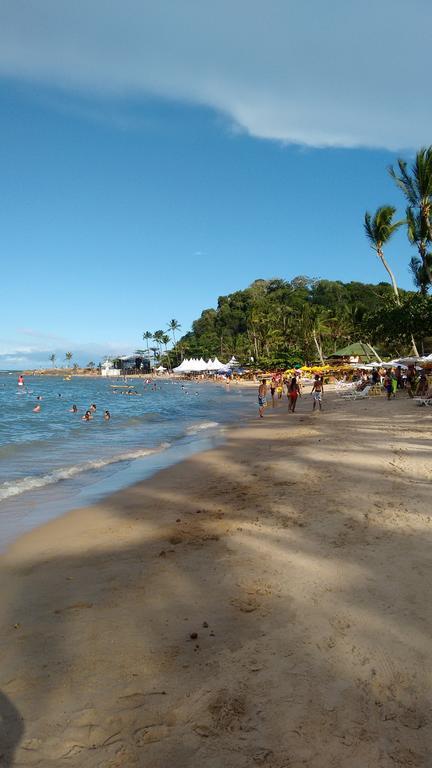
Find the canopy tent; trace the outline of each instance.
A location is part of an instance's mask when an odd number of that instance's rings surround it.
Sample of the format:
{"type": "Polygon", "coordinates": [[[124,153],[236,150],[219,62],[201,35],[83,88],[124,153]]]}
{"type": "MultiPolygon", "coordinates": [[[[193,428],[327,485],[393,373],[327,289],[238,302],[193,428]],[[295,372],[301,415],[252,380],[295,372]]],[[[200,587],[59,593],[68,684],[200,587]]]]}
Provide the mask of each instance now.
{"type": "Polygon", "coordinates": [[[228,361],[227,365],[232,369],[234,369],[240,367],[240,363],[236,360],[235,356],[232,356],[230,360],[228,361]]]}
{"type": "Polygon", "coordinates": [[[370,362],[375,359],[379,361],[378,356],[373,348],[369,344],[361,342],[356,342],[337,350],[325,359],[348,358],[352,358],[357,357],[359,362],[365,361],[366,362],[370,362]]]}
{"type": "Polygon", "coordinates": [[[166,371],[164,370],[168,370],[163,366],[161,365],[156,368],[156,371],[161,372],[166,371]]]}
{"type": "Polygon", "coordinates": [[[189,362],[185,359],[184,359],[179,366],[178,366],[173,369],[175,373],[179,373],[186,372],[187,362],[189,362]]]}
{"type": "Polygon", "coordinates": [[[377,367],[379,367],[379,364],[375,363],[358,363],[350,362],[349,365],[351,368],[361,370],[372,370],[377,367]]]}

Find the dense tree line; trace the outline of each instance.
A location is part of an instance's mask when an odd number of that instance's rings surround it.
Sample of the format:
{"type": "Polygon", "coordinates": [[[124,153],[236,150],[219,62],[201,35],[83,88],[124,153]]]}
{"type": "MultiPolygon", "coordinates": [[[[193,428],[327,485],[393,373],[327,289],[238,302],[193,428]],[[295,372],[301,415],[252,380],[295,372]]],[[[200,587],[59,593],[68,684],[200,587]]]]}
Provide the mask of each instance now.
{"type": "Polygon", "coordinates": [[[246,289],[219,298],[216,309],[205,309],[192,326],[192,330],[174,344],[174,357],[177,361],[185,356],[207,357],[217,355],[222,359],[233,354],[243,363],[271,368],[306,362],[322,361],[338,348],[359,340],[371,342],[383,356],[432,351],[432,299],[429,294],[432,284],[432,147],[419,150],[411,167],[402,158],[388,171],[401,193],[405,206],[404,216],[396,220],[397,208],[389,205],[381,205],[373,215],[366,211],[364,219],[365,233],[371,247],[375,251],[390,279],[390,283],[368,284],[312,279],[301,276],[288,282],[281,279],[257,280],[246,289]],[[387,246],[399,228],[406,228],[408,248],[413,249],[408,264],[417,291],[406,291],[399,289],[387,255],[387,246]]]}
{"type": "MultiPolygon", "coordinates": [[[[252,363],[264,367],[282,367],[297,363],[321,361],[337,349],[353,341],[368,340],[376,344],[383,355],[409,352],[411,332],[424,339],[427,334],[421,320],[426,305],[432,309],[431,299],[399,289],[400,304],[395,304],[393,287],[387,283],[369,284],[312,279],[301,276],[287,282],[281,279],[257,280],[247,288],[219,298],[216,309],[206,309],[192,325],[192,330],[181,338],[173,350],[177,359],[186,356],[207,357],[216,355],[224,359],[233,354],[244,364],[252,363]],[[413,322],[404,325],[403,317],[413,302],[413,322]],[[397,330],[392,337],[392,323],[397,330]]],[[[428,333],[432,333],[432,310],[428,323],[428,333]]]]}

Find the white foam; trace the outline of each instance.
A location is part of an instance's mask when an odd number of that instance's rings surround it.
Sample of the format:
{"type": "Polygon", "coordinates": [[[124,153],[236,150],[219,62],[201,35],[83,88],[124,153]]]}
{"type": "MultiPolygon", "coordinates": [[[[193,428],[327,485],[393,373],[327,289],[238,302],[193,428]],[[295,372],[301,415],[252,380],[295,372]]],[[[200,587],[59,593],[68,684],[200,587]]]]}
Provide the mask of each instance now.
{"type": "Polygon", "coordinates": [[[208,421],[210,422],[204,422],[191,426],[186,430],[187,434],[192,435],[197,433],[200,431],[217,427],[219,426],[219,422],[208,421]]]}
{"type": "Polygon", "coordinates": [[[155,449],[141,449],[106,458],[89,461],[82,464],[65,467],[60,468],[52,472],[39,477],[32,476],[28,476],[15,481],[8,481],[0,485],[0,501],[26,492],[44,487],[48,485],[54,484],[63,480],[67,480],[79,474],[96,469],[100,469],[112,464],[121,462],[130,461],[161,452],[170,447],[170,443],[165,442],[155,449]]]}

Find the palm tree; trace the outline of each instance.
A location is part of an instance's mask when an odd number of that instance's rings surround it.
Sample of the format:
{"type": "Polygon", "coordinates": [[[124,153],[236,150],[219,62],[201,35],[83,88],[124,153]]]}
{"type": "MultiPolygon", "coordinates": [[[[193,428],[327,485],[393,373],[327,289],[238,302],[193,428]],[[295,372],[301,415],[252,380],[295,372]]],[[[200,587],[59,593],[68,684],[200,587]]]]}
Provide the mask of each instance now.
{"type": "Polygon", "coordinates": [[[387,244],[396,230],[402,225],[403,221],[393,222],[393,218],[396,210],[393,206],[380,206],[372,217],[369,212],[365,212],[364,225],[365,232],[372,249],[375,250],[390,278],[394,292],[396,304],[400,307],[400,298],[395,277],[383,253],[383,246],[387,244]]]}
{"type": "Polygon", "coordinates": [[[93,370],[95,366],[95,363],[93,361],[89,361],[86,366],[87,369],[93,370]]]}
{"type": "MultiPolygon", "coordinates": [[[[426,296],[430,285],[429,281],[422,262],[421,258],[415,256],[410,259],[409,267],[413,280],[414,284],[421,295],[426,296]]],[[[432,254],[428,252],[427,257],[430,265],[432,268],[432,254]]]]}
{"type": "Polygon", "coordinates": [[[420,258],[414,256],[410,262],[410,270],[413,276],[415,285],[425,296],[431,283],[428,276],[427,268],[432,269],[431,259],[431,255],[427,248],[429,235],[426,223],[420,212],[416,212],[413,208],[409,206],[406,211],[406,221],[408,238],[411,244],[417,248],[420,258]]]}
{"type": "Polygon", "coordinates": [[[419,250],[423,263],[424,270],[430,284],[432,281],[432,267],[426,258],[427,244],[432,242],[432,223],[431,219],[432,209],[432,146],[420,149],[417,153],[415,161],[409,171],[406,161],[398,159],[398,173],[393,167],[389,167],[389,173],[407,199],[409,208],[412,209],[413,215],[418,214],[418,234],[421,234],[422,251],[419,250]]]}
{"type": "Polygon", "coordinates": [[[70,367],[70,362],[73,356],[73,353],[71,352],[66,352],[65,357],[66,360],[68,364],[68,367],[70,367]]]}
{"type": "Polygon", "coordinates": [[[172,334],[173,340],[173,345],[175,346],[176,344],[175,331],[180,330],[181,326],[179,322],[175,319],[171,319],[168,325],[168,330],[170,330],[172,334]]]}
{"type": "Polygon", "coordinates": [[[153,333],[153,340],[157,343],[159,352],[159,356],[161,355],[161,351],[162,339],[164,332],[163,330],[158,330],[153,333]]]}
{"type": "MultiPolygon", "coordinates": [[[[381,206],[377,210],[373,218],[371,217],[370,213],[366,212],[364,226],[367,238],[369,239],[371,246],[377,253],[390,277],[392,283],[396,305],[401,305],[398,289],[394,275],[385,258],[382,248],[390,239],[394,233],[404,222],[393,222],[393,218],[396,210],[393,206],[381,206]]],[[[413,335],[411,339],[414,354],[418,357],[418,352],[413,335]]]]}
{"type": "Polygon", "coordinates": [[[56,356],[54,353],[50,355],[49,359],[51,362],[54,369],[55,365],[56,356]]]}
{"type": "Polygon", "coordinates": [[[164,334],[161,338],[161,343],[164,345],[165,349],[165,353],[168,359],[169,368],[171,368],[171,362],[169,353],[167,349],[167,345],[170,341],[170,336],[169,338],[168,334],[164,334]]]}
{"type": "Polygon", "coordinates": [[[143,334],[142,338],[146,341],[147,351],[148,357],[150,358],[149,340],[153,338],[152,332],[148,331],[145,331],[143,334]]]}

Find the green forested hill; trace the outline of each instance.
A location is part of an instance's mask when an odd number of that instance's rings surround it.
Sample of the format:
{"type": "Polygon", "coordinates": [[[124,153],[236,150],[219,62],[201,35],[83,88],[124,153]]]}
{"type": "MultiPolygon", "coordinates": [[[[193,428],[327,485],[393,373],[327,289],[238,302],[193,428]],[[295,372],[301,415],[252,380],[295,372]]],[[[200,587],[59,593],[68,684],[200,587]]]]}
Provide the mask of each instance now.
{"type": "MultiPolygon", "coordinates": [[[[176,347],[177,355],[207,357],[217,355],[224,360],[233,353],[244,365],[251,362],[263,366],[283,366],[298,362],[313,362],[351,341],[369,340],[378,345],[383,353],[401,352],[408,343],[404,329],[394,334],[394,340],[390,339],[382,319],[395,309],[392,287],[387,283],[369,284],[312,279],[301,276],[287,282],[281,279],[257,280],[247,288],[219,298],[216,309],[205,309],[192,326],[192,330],[181,338],[176,347]],[[381,322],[381,338],[377,338],[376,330],[381,322]]],[[[403,306],[398,312],[403,313],[403,308],[419,296],[413,292],[400,291],[403,306]]]]}

